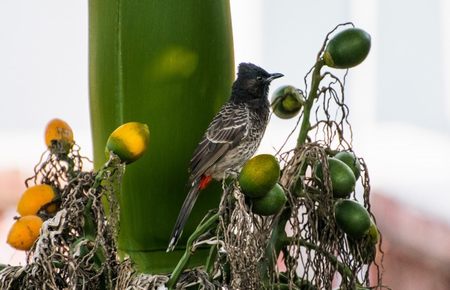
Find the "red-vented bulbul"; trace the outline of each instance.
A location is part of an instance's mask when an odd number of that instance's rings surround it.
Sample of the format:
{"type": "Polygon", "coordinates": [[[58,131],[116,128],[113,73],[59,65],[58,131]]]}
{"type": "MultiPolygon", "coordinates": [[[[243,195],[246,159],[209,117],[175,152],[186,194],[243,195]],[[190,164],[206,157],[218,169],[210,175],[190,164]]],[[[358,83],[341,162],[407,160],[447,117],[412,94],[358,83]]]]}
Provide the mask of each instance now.
{"type": "Polygon", "coordinates": [[[284,76],[279,73],[270,74],[263,69],[251,63],[241,63],[238,68],[237,78],[233,84],[230,99],[223,106],[211,122],[196,149],[190,162],[190,172],[189,183],[191,187],[183,204],[173,230],[167,251],[172,251],[176,245],[200,191],[206,187],[212,179],[221,180],[230,175],[236,174],[247,160],[252,157],[259,145],[265,131],[268,122],[269,112],[268,89],[272,80],[284,76]]]}

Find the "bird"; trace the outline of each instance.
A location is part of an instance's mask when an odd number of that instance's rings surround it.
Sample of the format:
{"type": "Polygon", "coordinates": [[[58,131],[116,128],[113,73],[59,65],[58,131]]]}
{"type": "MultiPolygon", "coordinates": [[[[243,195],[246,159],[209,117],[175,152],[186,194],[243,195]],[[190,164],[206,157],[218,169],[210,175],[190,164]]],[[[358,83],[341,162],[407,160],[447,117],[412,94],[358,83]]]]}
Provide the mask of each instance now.
{"type": "Polygon", "coordinates": [[[280,73],[269,73],[260,67],[251,63],[239,63],[237,77],[232,86],[230,98],[221,108],[210,123],[195,150],[190,161],[188,185],[190,189],[184,201],[173,229],[167,251],[173,251],[182,233],[184,226],[201,191],[214,179],[219,181],[229,176],[236,177],[238,172],[249,158],[253,156],[259,145],[264,134],[269,119],[270,105],[267,97],[271,80],[285,76],[280,73]]]}

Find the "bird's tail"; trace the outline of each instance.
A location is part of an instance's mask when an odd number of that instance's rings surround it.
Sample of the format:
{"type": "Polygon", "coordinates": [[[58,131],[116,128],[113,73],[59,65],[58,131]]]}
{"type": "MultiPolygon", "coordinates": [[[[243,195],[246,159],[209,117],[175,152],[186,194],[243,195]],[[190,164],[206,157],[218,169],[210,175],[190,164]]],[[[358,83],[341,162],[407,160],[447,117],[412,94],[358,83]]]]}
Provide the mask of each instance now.
{"type": "Polygon", "coordinates": [[[171,235],[170,242],[166,251],[168,252],[172,251],[175,247],[182,233],[184,227],[190,214],[195,203],[199,195],[200,190],[204,189],[211,179],[208,177],[203,176],[194,181],[184,201],[177,219],[175,224],[171,235]]]}

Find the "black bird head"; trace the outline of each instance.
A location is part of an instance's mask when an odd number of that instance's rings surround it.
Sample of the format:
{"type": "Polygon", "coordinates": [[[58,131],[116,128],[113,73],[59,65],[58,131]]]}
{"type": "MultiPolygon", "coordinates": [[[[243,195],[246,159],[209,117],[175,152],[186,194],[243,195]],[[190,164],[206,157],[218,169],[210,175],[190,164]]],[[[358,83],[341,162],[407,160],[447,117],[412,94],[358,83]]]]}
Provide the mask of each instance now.
{"type": "Polygon", "coordinates": [[[269,73],[263,69],[251,63],[241,63],[238,67],[238,71],[237,78],[233,84],[231,100],[237,102],[242,101],[261,100],[266,101],[268,92],[269,86],[272,80],[283,76],[283,74],[277,73],[269,73]]]}

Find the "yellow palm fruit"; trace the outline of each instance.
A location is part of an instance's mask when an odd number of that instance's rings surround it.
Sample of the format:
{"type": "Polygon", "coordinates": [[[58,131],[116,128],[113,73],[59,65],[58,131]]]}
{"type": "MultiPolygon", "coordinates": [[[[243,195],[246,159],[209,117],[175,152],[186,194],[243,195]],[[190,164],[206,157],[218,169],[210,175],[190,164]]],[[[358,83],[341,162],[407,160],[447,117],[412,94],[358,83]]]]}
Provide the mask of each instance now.
{"type": "Polygon", "coordinates": [[[73,143],[73,132],[70,126],[64,121],[60,119],[56,118],[54,119],[53,119],[47,124],[45,132],[45,142],[48,147],[51,147],[53,139],[54,140],[59,141],[59,140],[63,140],[69,143],[73,143]]]}
{"type": "Polygon", "coordinates": [[[61,144],[64,151],[68,152],[72,147],[74,143],[73,131],[69,125],[64,121],[60,119],[55,118],[48,123],[45,130],[45,142],[48,148],[52,148],[55,141],[61,144]]]}
{"type": "Polygon", "coordinates": [[[28,215],[20,218],[14,223],[9,232],[7,239],[7,243],[16,249],[28,251],[32,246],[39,236],[41,227],[43,223],[41,218],[35,215],[28,215]]]}
{"type": "Polygon", "coordinates": [[[52,204],[56,197],[56,193],[53,187],[49,185],[45,184],[41,184],[30,187],[23,193],[21,198],[17,206],[17,212],[23,216],[28,215],[32,215],[37,214],[39,210],[45,206],[46,212],[50,214],[56,212],[57,208],[56,204],[52,204]]]}
{"type": "Polygon", "coordinates": [[[147,125],[142,123],[136,122],[129,122],[120,126],[112,132],[107,141],[106,148],[107,152],[111,151],[118,155],[120,159],[128,164],[137,160],[144,154],[147,149],[149,141],[149,129],[147,125]]]}

